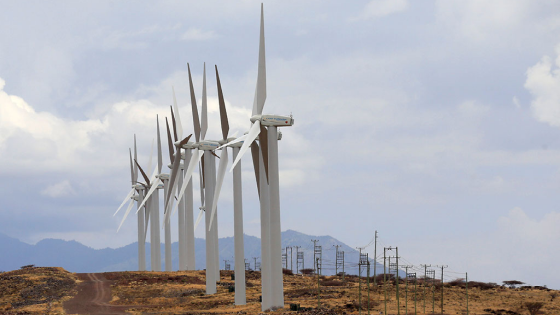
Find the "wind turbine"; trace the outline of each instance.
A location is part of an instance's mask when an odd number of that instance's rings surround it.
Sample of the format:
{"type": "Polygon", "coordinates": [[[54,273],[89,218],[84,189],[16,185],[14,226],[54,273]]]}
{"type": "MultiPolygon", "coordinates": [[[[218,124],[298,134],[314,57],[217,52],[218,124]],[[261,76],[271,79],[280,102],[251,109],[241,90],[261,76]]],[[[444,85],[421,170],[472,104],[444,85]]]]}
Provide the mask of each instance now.
{"type": "MultiPolygon", "coordinates": [[[[171,170],[171,179],[169,182],[169,188],[165,194],[165,213],[164,225],[170,225],[169,214],[166,212],[172,209],[168,207],[168,203],[173,203],[175,194],[176,188],[182,186],[183,180],[183,172],[184,166],[190,159],[190,150],[185,148],[185,155],[181,151],[181,144],[183,148],[187,147],[190,142],[179,142],[177,138],[182,138],[182,132],[183,132],[176,100],[174,89],[173,90],[174,105],[171,109],[171,114],[175,143],[172,139],[167,118],[166,123],[169,153],[171,163],[169,167],[171,170]],[[180,163],[184,157],[186,163],[180,163]]],[[[189,227],[188,221],[192,227],[192,184],[191,187],[191,198],[190,203],[187,197],[187,203],[183,200],[178,201],[178,207],[179,211],[178,218],[178,226],[179,264],[179,270],[194,270],[194,232],[191,242],[189,242],[189,227]],[[193,261],[190,265],[188,259],[190,255],[193,261]]]]}
{"type": "MultiPolygon", "coordinates": [[[[213,152],[219,145],[218,141],[205,140],[207,128],[207,107],[206,84],[206,73],[204,65],[201,116],[200,122],[198,119],[198,112],[190,68],[188,64],[189,83],[191,95],[191,104],[193,112],[193,122],[194,124],[196,143],[189,146],[199,149],[192,152],[192,156],[184,176],[182,185],[179,191],[178,201],[181,201],[195,168],[202,158],[204,182],[204,192],[201,196],[203,205],[211,205],[213,200],[215,183],[215,153],[213,152]],[[204,154],[209,151],[211,154],[204,154]]],[[[217,292],[216,283],[219,279],[217,224],[217,219],[213,224],[215,228],[211,233],[209,229],[210,212],[205,210],[204,206],[201,206],[201,210],[199,216],[204,210],[206,226],[205,232],[206,236],[206,294],[213,294],[217,292]]],[[[167,207],[171,207],[170,202],[167,207]]]]}
{"type": "MultiPolygon", "coordinates": [[[[117,230],[117,233],[119,231],[130,211],[136,200],[139,211],[137,211],[138,215],[138,271],[146,271],[145,238],[145,211],[139,207],[143,200],[144,191],[145,187],[137,182],[138,174],[138,169],[137,165],[133,163],[132,153],[129,148],[131,175],[131,182],[132,188],[131,190],[123,202],[114,214],[113,216],[115,216],[128,200],[131,199],[130,203],[120,224],[117,230]]],[[[136,160],[137,156],[136,135],[134,135],[134,160],[136,160]]]]}
{"type": "MultiPolygon", "coordinates": [[[[242,195],[241,172],[241,165],[239,164],[234,168],[233,180],[234,202],[234,238],[235,260],[235,305],[246,305],[245,271],[244,256],[242,195]]],[[[216,75],[221,123],[223,139],[220,143],[222,150],[218,171],[215,193],[213,199],[210,224],[211,229],[213,220],[216,214],[217,205],[228,162],[228,155],[227,148],[232,146],[233,152],[233,157],[236,157],[243,142],[238,140],[233,143],[236,138],[228,138],[229,126],[225,104],[217,67],[216,65],[216,75]]]]}
{"type": "Polygon", "coordinates": [[[284,307],[282,275],[281,248],[280,196],[279,191],[278,150],[278,127],[292,126],[294,122],[292,116],[262,115],[263,108],[266,98],[266,72],[263,5],[261,3],[261,15],[258,72],[256,89],[251,120],[253,124],[232,166],[231,171],[248,149],[258,137],[260,142],[259,163],[259,188],[261,207],[261,241],[262,259],[262,270],[263,310],[280,308],[284,307]],[[270,280],[270,287],[265,287],[270,280]],[[269,294],[264,292],[270,290],[269,294]]]}
{"type": "MultiPolygon", "coordinates": [[[[142,174],[150,187],[144,198],[144,202],[151,202],[152,205],[151,210],[152,220],[150,226],[151,235],[152,265],[152,270],[161,271],[161,255],[159,227],[159,193],[154,194],[157,190],[163,188],[166,194],[170,192],[171,190],[169,186],[164,184],[168,179],[168,174],[161,174],[162,163],[161,142],[159,131],[159,119],[157,125],[158,133],[158,164],[150,181],[146,175],[142,168],[138,165],[142,174]]],[[[165,221],[166,237],[166,270],[171,271],[171,249],[170,226],[165,221]]],[[[179,142],[181,144],[188,142],[191,136],[189,136],[179,142]]],[[[181,159],[176,159],[175,163],[179,163],[181,159]]],[[[174,178],[172,174],[170,182],[173,182],[174,178]]]]}

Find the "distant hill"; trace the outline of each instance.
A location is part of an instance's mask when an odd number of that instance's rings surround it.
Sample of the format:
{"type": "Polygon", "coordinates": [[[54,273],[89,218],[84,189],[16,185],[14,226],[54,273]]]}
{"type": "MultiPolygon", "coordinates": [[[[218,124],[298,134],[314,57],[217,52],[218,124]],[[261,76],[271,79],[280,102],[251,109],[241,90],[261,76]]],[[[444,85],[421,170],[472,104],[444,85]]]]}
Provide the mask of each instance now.
{"type": "MultiPolygon", "coordinates": [[[[20,268],[25,265],[33,264],[37,266],[57,266],[73,272],[133,271],[138,269],[137,256],[137,242],[118,248],[93,249],[75,241],[67,241],[55,239],[44,239],[33,246],[0,233],[0,251],[5,254],[0,256],[0,270],[6,271],[20,268]]],[[[331,275],[335,273],[336,251],[334,245],[340,245],[339,251],[345,251],[345,273],[350,274],[358,274],[358,265],[357,267],[359,253],[354,249],[330,236],[316,236],[304,234],[293,230],[282,232],[282,247],[300,246],[299,251],[304,253],[304,268],[313,268],[313,246],[312,239],[319,240],[316,244],[322,246],[323,275],[331,275]]],[[[229,260],[232,270],[234,266],[234,237],[219,238],[220,269],[225,269],[224,260],[229,260]]],[[[254,269],[254,256],[260,263],[260,239],[254,236],[244,235],[245,247],[245,257],[251,268],[254,269]]],[[[196,260],[196,269],[205,269],[205,240],[196,238],[195,242],[196,260]]],[[[296,248],[294,247],[292,253],[288,248],[288,268],[292,267],[296,272],[296,248]],[[293,261],[293,267],[290,263],[291,257],[293,261]]],[[[178,270],[178,245],[175,241],[172,245],[173,269],[178,270]]],[[[151,245],[147,242],[146,247],[148,270],[150,266],[149,254],[151,245]]],[[[377,263],[377,274],[382,273],[383,265],[377,263]]],[[[373,259],[372,261],[371,276],[374,272],[373,259]]],[[[361,275],[366,275],[364,270],[361,275]]],[[[338,271],[342,271],[342,265],[338,271]]],[[[162,243],[162,254],[164,248],[162,243]]]]}

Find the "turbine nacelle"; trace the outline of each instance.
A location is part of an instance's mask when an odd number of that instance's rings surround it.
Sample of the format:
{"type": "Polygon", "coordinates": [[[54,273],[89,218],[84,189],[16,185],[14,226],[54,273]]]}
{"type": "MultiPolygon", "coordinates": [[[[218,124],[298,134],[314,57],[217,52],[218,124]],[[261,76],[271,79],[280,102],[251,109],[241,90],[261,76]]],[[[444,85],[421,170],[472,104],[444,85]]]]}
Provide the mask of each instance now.
{"type": "Polygon", "coordinates": [[[144,185],[140,184],[136,184],[131,187],[137,190],[143,190],[145,189],[144,185]]]}
{"type": "Polygon", "coordinates": [[[162,180],[168,180],[170,178],[170,174],[164,173],[161,174],[157,175],[156,174],[156,178],[158,178],[162,180]]]}
{"type": "Polygon", "coordinates": [[[294,124],[294,120],[292,116],[270,115],[255,115],[250,118],[250,119],[253,123],[258,120],[259,120],[261,125],[266,126],[277,126],[275,127],[291,126],[294,124]]]}
{"type": "Polygon", "coordinates": [[[198,143],[198,148],[199,150],[208,151],[212,151],[216,149],[220,146],[220,143],[217,141],[205,140],[203,140],[198,143]]]}
{"type": "MultiPolygon", "coordinates": [[[[198,145],[196,143],[192,142],[188,142],[181,147],[184,149],[194,149],[198,148],[198,145]]],[[[185,158],[183,157],[182,157],[183,159],[185,158]]]]}

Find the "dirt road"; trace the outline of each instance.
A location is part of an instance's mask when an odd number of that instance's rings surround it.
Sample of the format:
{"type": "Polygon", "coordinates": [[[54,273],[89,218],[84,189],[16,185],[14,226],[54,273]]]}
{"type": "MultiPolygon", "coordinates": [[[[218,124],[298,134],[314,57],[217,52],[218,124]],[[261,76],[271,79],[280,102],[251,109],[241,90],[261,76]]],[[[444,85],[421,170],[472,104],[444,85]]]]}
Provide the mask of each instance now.
{"type": "Polygon", "coordinates": [[[81,273],[77,274],[79,279],[83,281],[78,286],[78,294],[72,299],[67,301],[63,304],[66,314],[125,314],[125,310],[133,306],[114,306],[109,304],[112,298],[111,291],[111,282],[106,279],[102,273],[81,273]]]}

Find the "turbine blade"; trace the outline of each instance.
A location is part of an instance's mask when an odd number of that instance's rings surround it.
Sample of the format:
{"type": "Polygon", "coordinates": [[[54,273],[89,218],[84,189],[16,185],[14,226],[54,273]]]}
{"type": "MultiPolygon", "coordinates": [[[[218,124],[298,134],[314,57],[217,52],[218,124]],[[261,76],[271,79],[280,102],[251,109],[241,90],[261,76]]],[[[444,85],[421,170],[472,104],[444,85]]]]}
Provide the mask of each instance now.
{"type": "Polygon", "coordinates": [[[265,173],[267,180],[267,184],[268,182],[268,133],[266,127],[260,125],[260,130],[259,141],[262,154],[263,158],[263,162],[265,171],[265,173]]]}
{"type": "Polygon", "coordinates": [[[165,201],[167,203],[169,203],[169,199],[170,199],[174,190],[174,188],[178,179],[177,175],[180,168],[181,156],[180,158],[181,150],[182,146],[186,144],[190,139],[193,135],[191,134],[179,142],[177,149],[177,157],[179,157],[174,160],[173,166],[172,173],[170,178],[168,192],[165,201]]]}
{"type": "Polygon", "coordinates": [[[126,196],[125,198],[114,214],[113,216],[115,216],[126,203],[132,197],[134,193],[135,189],[133,188],[126,196]]]}
{"type": "Polygon", "coordinates": [[[172,122],[173,130],[174,140],[177,141],[178,141],[177,129],[176,122],[173,110],[173,107],[170,106],[172,122]]]}
{"type": "MultiPolygon", "coordinates": [[[[149,225],[150,213],[149,209],[146,206],[145,217],[144,237],[144,241],[146,240],[148,228],[149,225]]],[[[137,211],[138,213],[138,210],[137,211]]]]}
{"type": "Polygon", "coordinates": [[[254,141],[251,145],[252,161],[253,159],[254,173],[255,175],[258,192],[259,197],[260,199],[260,183],[259,178],[260,174],[259,161],[259,145],[255,142],[254,141]]]}
{"type": "Polygon", "coordinates": [[[215,190],[214,189],[214,194],[211,213],[210,218],[210,222],[209,231],[210,231],[217,207],[217,204],[221,190],[224,179],[228,161],[228,153],[227,148],[222,151],[218,171],[215,190]]]}
{"type": "Polygon", "coordinates": [[[197,219],[194,226],[194,230],[195,232],[199,224],[200,223],[203,216],[204,210],[202,209],[200,209],[197,219]]]}
{"type": "Polygon", "coordinates": [[[264,15],[263,6],[261,3],[261,18],[260,29],[259,50],[258,69],[257,82],[253,107],[252,115],[261,115],[263,110],[264,105],[266,98],[266,71],[265,48],[264,25],[264,15]]]}
{"type": "Polygon", "coordinates": [[[135,184],[134,171],[133,165],[134,165],[133,161],[132,160],[132,153],[130,147],[129,150],[130,165],[131,177],[131,184],[133,185],[135,184]]]}
{"type": "Polygon", "coordinates": [[[204,206],[205,199],[204,196],[204,186],[202,173],[203,173],[201,169],[201,165],[199,163],[199,176],[200,184],[201,202],[201,206],[204,206]]]}
{"type": "MultiPolygon", "coordinates": [[[[173,163],[170,177],[166,196],[165,197],[165,203],[168,204],[171,198],[175,182],[178,177],[178,174],[180,167],[181,158],[175,158],[174,163],[173,163]]],[[[180,149],[178,149],[178,153],[177,155],[178,157],[180,153],[180,149]]]]}
{"type": "Polygon", "coordinates": [[[203,84],[202,95],[201,116],[201,139],[204,140],[208,128],[207,109],[207,100],[206,79],[206,71],[205,64],[204,62],[203,77],[203,84]]]}
{"type": "Polygon", "coordinates": [[[117,234],[118,233],[123,224],[131,210],[134,204],[134,200],[131,200],[131,201],[128,206],[124,216],[117,230],[117,234]]]}
{"type": "MultiPolygon", "coordinates": [[[[133,182],[136,183],[138,178],[138,169],[137,165],[134,165],[134,177],[133,182]]],[[[134,135],[134,160],[137,160],[137,150],[136,139],[136,135],[134,135]]]]}
{"type": "Polygon", "coordinates": [[[150,185],[150,181],[143,169],[141,168],[136,159],[134,161],[137,166],[139,169],[143,177],[146,182],[147,185],[150,185]]]}
{"type": "Polygon", "coordinates": [[[235,166],[239,161],[244,154],[248,149],[251,144],[257,137],[261,131],[260,126],[260,121],[258,120],[257,119],[249,131],[247,135],[247,137],[242,146],[236,158],[231,167],[230,172],[232,171],[235,166]]]}
{"type": "Polygon", "coordinates": [[[158,173],[161,173],[162,168],[163,164],[162,151],[161,144],[161,140],[159,122],[159,118],[157,115],[157,140],[158,158],[158,173]]]}
{"type": "Polygon", "coordinates": [[[171,136],[169,125],[167,117],[166,118],[166,123],[167,133],[168,143],[169,155],[171,164],[175,163],[174,162],[174,145],[171,136]]]}
{"type": "Polygon", "coordinates": [[[217,85],[218,93],[219,105],[221,124],[222,133],[223,137],[223,140],[227,140],[229,131],[229,126],[226,108],[219,76],[217,65],[215,66],[217,85]]]}
{"type": "Polygon", "coordinates": [[[182,138],[183,134],[183,130],[181,121],[178,107],[175,93],[174,88],[172,85],[173,99],[174,103],[173,107],[175,116],[176,117],[177,129],[178,137],[181,138],[182,138]]]}
{"type": "Polygon", "coordinates": [[[200,137],[201,129],[196,100],[196,98],[193,86],[191,74],[190,66],[187,62],[188,69],[189,85],[190,89],[191,105],[192,110],[193,122],[195,133],[196,142],[200,142],[200,137]]]}

